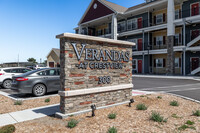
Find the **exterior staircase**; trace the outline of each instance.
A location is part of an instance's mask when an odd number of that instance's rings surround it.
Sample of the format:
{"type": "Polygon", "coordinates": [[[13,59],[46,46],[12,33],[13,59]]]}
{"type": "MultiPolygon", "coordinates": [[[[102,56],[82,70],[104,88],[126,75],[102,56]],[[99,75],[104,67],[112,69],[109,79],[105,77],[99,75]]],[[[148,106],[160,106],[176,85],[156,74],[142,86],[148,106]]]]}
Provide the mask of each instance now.
{"type": "Polygon", "coordinates": [[[194,39],[187,44],[187,47],[195,46],[200,44],[200,35],[194,39]]]}
{"type": "Polygon", "coordinates": [[[200,73],[200,67],[196,69],[191,72],[191,75],[195,75],[199,73],[200,73]]]}

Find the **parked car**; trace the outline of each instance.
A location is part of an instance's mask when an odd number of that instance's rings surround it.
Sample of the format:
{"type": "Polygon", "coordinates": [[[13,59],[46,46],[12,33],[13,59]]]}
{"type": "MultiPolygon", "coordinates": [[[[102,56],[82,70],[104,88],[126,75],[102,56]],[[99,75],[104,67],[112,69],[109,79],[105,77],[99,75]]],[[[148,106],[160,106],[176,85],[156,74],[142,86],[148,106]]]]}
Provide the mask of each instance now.
{"type": "Polygon", "coordinates": [[[8,89],[11,88],[12,78],[12,76],[19,75],[20,75],[27,72],[31,71],[32,70],[24,67],[12,67],[10,68],[0,68],[0,85],[4,88],[8,89]]]}
{"type": "Polygon", "coordinates": [[[32,94],[36,96],[42,96],[46,94],[48,92],[52,92],[61,90],[60,89],[60,69],[58,68],[44,68],[42,69],[34,70],[21,75],[15,76],[13,76],[12,81],[12,90],[14,90],[20,93],[28,94],[32,94]]]}
{"type": "Polygon", "coordinates": [[[39,64],[37,65],[36,65],[32,68],[35,70],[44,68],[48,68],[43,64],[39,64]]]}

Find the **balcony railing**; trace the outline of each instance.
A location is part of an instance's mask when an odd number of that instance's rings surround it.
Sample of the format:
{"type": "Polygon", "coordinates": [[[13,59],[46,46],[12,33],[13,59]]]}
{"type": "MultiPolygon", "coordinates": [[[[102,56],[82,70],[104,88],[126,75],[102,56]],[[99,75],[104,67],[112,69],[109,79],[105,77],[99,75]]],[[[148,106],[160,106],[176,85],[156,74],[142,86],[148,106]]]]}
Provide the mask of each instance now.
{"type": "Polygon", "coordinates": [[[168,23],[167,22],[167,15],[165,15],[159,18],[154,17],[151,19],[145,19],[141,21],[138,21],[134,23],[133,22],[129,24],[128,25],[128,21],[125,21],[125,25],[124,23],[123,26],[119,24],[118,25],[118,33],[120,33],[130,31],[144,28],[148,27],[153,26],[164,24],[168,23]]]}
{"type": "Polygon", "coordinates": [[[193,16],[200,15],[200,6],[199,8],[189,9],[185,9],[187,10],[183,9],[182,11],[179,11],[179,13],[175,11],[175,19],[179,19],[193,16]]]}

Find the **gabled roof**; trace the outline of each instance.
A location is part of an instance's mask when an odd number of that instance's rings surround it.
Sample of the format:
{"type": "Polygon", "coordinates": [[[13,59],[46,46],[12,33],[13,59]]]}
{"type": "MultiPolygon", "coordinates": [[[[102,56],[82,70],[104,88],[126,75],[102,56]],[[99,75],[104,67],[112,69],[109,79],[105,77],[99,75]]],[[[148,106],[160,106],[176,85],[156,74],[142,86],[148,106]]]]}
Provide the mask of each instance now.
{"type": "Polygon", "coordinates": [[[52,53],[50,52],[54,52],[59,58],[60,56],[60,49],[56,48],[52,48],[52,49],[47,56],[47,57],[52,53]]]}
{"type": "MultiPolygon", "coordinates": [[[[108,1],[106,0],[91,0],[90,4],[84,14],[80,20],[78,24],[84,23],[85,21],[84,22],[85,17],[87,17],[88,12],[90,12],[92,7],[94,3],[94,2],[98,2],[102,4],[106,7],[107,7],[107,12],[108,14],[111,14],[111,12],[114,13],[121,13],[125,12],[128,8],[124,7],[108,1]],[[108,13],[108,9],[109,10],[111,11],[108,13]]],[[[101,15],[103,13],[102,11],[101,15]]],[[[99,13],[98,15],[100,16],[99,13]]]]}
{"type": "Polygon", "coordinates": [[[111,8],[116,12],[118,13],[122,13],[126,11],[128,8],[118,5],[114,3],[110,2],[106,0],[101,0],[101,2],[102,2],[111,8]]]}

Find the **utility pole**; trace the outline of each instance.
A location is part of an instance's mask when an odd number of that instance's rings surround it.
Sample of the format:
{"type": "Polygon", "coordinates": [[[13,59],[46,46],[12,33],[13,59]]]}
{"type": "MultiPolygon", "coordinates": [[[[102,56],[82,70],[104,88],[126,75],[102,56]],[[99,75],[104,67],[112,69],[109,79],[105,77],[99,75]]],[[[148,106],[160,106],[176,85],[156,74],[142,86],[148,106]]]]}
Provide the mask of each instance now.
{"type": "Polygon", "coordinates": [[[18,55],[18,68],[19,66],[19,53],[18,55]]]}

